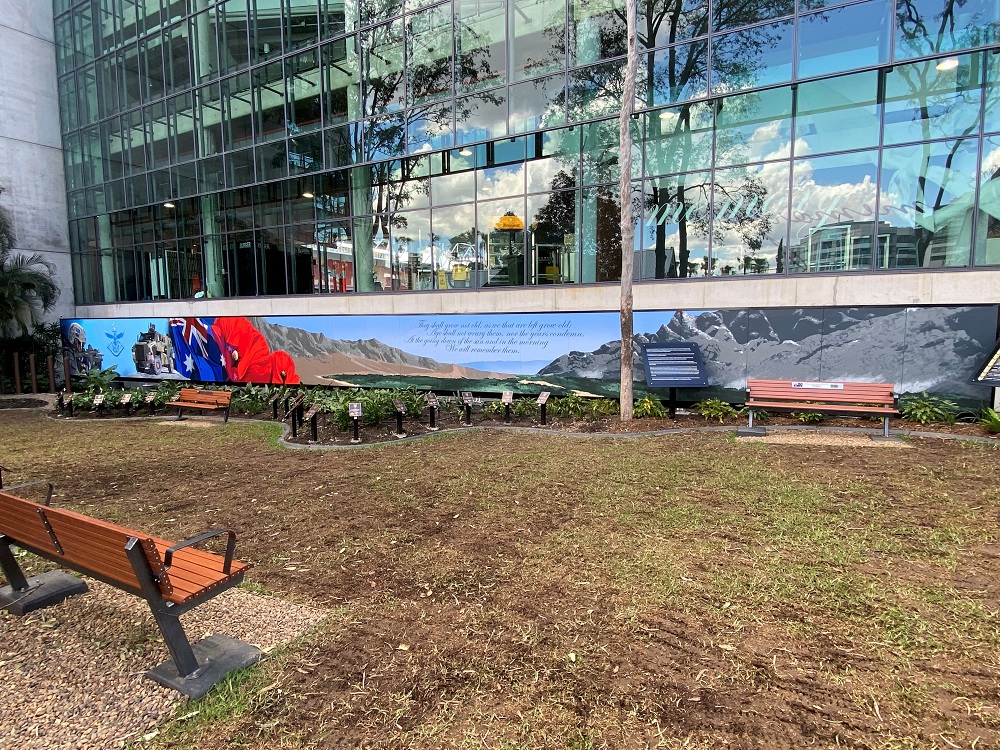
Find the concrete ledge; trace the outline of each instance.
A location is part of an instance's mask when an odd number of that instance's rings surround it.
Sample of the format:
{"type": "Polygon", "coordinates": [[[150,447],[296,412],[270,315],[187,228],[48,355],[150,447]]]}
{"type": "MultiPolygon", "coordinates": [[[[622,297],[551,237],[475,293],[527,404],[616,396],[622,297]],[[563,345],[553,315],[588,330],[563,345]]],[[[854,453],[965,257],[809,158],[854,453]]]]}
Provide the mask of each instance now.
{"type": "Polygon", "coordinates": [[[219,682],[232,673],[251,666],[261,660],[262,652],[256,647],[225,635],[213,635],[193,644],[192,648],[200,668],[187,677],[180,675],[173,661],[169,660],[146,673],[146,677],[168,688],[176,690],[193,700],[203,697],[219,682]]]}
{"type": "Polygon", "coordinates": [[[765,427],[741,427],[736,429],[736,433],[737,437],[763,437],[767,435],[765,427]]]}
{"type": "Polygon", "coordinates": [[[10,585],[0,588],[0,609],[4,609],[14,615],[19,616],[60,603],[71,596],[82,594],[89,590],[85,581],[64,571],[54,570],[26,579],[29,587],[27,591],[14,591],[10,585]]]}

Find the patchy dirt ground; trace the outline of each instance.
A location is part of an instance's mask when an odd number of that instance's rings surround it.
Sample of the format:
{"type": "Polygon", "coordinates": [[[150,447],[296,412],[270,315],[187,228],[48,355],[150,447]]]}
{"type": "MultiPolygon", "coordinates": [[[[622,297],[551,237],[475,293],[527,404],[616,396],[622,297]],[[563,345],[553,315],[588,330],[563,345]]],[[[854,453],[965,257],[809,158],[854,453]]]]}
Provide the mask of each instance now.
{"type": "Polygon", "coordinates": [[[1000,495],[996,446],[910,438],[908,451],[870,444],[738,442],[719,432],[616,440],[480,430],[349,452],[289,452],[275,446],[276,426],[241,422],[194,429],[153,421],[53,420],[37,412],[0,413],[0,462],[12,470],[10,481],[55,481],[58,503],[166,537],[183,538],[212,526],[232,526],[240,532],[239,555],[255,563],[251,585],[335,613],[278,661],[263,664],[267,700],[252,691],[237,708],[212,712],[212,721],[166,727],[155,742],[164,747],[411,748],[983,748],[1000,746],[1000,495]]]}

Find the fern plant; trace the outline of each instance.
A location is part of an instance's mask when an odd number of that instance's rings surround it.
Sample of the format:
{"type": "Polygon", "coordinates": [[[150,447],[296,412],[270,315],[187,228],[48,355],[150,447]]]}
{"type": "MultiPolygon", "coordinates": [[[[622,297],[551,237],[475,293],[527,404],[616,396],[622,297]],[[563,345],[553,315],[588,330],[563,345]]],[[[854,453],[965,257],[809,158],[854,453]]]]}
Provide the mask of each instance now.
{"type": "Polygon", "coordinates": [[[900,412],[905,420],[925,425],[935,422],[947,424],[955,424],[959,410],[957,404],[944,398],[930,395],[926,391],[919,394],[908,394],[900,400],[900,412]]]}
{"type": "Polygon", "coordinates": [[[817,424],[823,421],[824,417],[823,413],[813,412],[792,412],[791,416],[804,424],[817,424]]]}
{"type": "Polygon", "coordinates": [[[979,422],[989,434],[996,434],[1000,433],[1000,414],[991,408],[985,408],[980,417],[979,422]]]}

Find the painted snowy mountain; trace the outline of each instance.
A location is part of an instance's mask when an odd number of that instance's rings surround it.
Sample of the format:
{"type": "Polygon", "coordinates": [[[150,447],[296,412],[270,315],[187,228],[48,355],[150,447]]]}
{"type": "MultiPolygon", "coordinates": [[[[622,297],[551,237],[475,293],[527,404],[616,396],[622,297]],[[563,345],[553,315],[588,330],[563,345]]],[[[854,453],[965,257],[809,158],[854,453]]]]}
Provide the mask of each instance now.
{"type": "Polygon", "coordinates": [[[416,355],[385,344],[376,339],[342,340],[329,338],[323,334],[271,323],[262,318],[250,318],[251,323],[262,333],[271,348],[286,351],[295,361],[297,373],[307,382],[331,381],[335,375],[423,375],[444,378],[471,378],[504,377],[504,375],[437,361],[431,358],[416,355]]]}
{"type": "MultiPolygon", "coordinates": [[[[700,346],[711,385],[743,389],[747,377],[780,379],[882,381],[894,382],[902,392],[939,391],[982,398],[986,390],[968,382],[988,353],[996,326],[996,308],[963,307],[959,308],[834,308],[826,309],[710,311],[694,315],[679,310],[654,332],[635,334],[633,360],[636,381],[644,380],[640,350],[643,343],[693,342],[700,346]]],[[[569,352],[543,367],[538,374],[618,379],[621,343],[612,341],[591,352],[569,352]]]]}

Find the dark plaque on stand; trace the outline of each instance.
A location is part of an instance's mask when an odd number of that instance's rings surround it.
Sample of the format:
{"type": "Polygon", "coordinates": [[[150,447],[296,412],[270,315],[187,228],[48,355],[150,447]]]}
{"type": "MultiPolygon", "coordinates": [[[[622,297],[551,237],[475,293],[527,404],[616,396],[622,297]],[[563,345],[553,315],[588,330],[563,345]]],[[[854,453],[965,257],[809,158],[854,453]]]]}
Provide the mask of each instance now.
{"type": "Polygon", "coordinates": [[[972,382],[977,384],[996,387],[1000,387],[1000,341],[997,341],[989,357],[984,364],[978,371],[972,382]]]}
{"type": "Polygon", "coordinates": [[[651,388],[669,388],[669,414],[672,419],[676,413],[676,387],[705,387],[708,383],[703,360],[698,345],[690,342],[676,342],[674,343],[647,343],[642,346],[643,362],[647,386],[651,388]]]}

